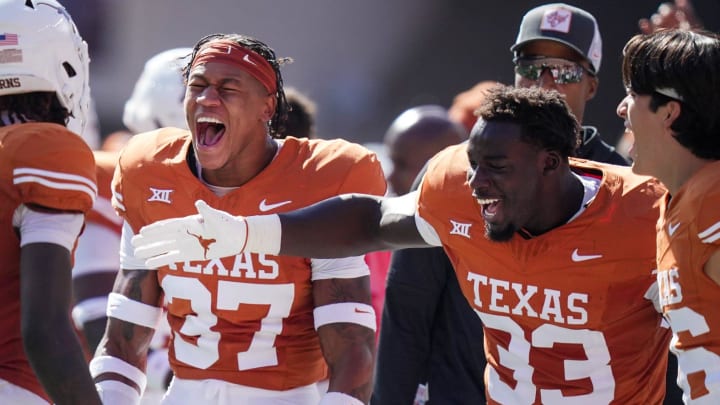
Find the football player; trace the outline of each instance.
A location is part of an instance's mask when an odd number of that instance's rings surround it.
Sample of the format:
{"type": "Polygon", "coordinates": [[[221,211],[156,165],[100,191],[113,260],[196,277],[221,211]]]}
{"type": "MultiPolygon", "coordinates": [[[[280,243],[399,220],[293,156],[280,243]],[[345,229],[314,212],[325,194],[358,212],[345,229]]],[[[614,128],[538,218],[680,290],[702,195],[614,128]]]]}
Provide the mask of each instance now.
{"type": "Polygon", "coordinates": [[[364,195],[343,195],[291,213],[245,217],[230,216],[198,201],[198,215],[162,221],[143,228],[133,241],[136,256],[148,258],[147,265],[158,266],[204,257],[208,259],[244,252],[290,255],[303,251],[318,257],[346,256],[373,250],[403,247],[444,246],[453,265],[461,288],[467,300],[481,318],[485,332],[487,401],[492,404],[609,403],[662,404],[670,334],[651,299],[657,296],[654,279],[655,224],[664,187],[652,178],[634,175],[629,168],[570,158],[579,143],[579,127],[562,95],[538,88],[496,87],[478,110],[478,120],[467,143],[448,147],[431,159],[418,191],[391,199],[364,195]],[[205,251],[190,233],[214,242],[205,251]]]}
{"type": "Polygon", "coordinates": [[[617,112],[634,135],[634,143],[630,151],[633,162],[632,170],[636,173],[657,177],[669,189],[663,198],[657,236],[657,278],[663,312],[673,331],[672,350],[678,357],[678,382],[683,390],[683,401],[688,404],[707,404],[720,403],[720,314],[717,309],[720,302],[720,125],[717,112],[720,107],[720,36],[710,32],[675,29],[635,36],[625,45],[622,70],[627,96],[620,102],[617,112]]]}
{"type": "Polygon", "coordinates": [[[92,152],[80,136],[86,123],[89,104],[88,63],[87,47],[66,10],[54,0],[0,0],[0,156],[0,222],[1,226],[0,299],[2,330],[0,341],[0,402],[30,404],[99,404],[100,400],[91,379],[83,353],[70,319],[72,253],[84,222],[84,214],[89,211],[96,197],[95,165],[92,152]]]}
{"type": "MultiPolygon", "coordinates": [[[[238,34],[214,34],[201,39],[194,48],[186,73],[185,111],[190,130],[163,129],[134,136],[123,150],[113,181],[113,205],[124,220],[121,253],[121,270],[108,303],[109,326],[90,367],[99,387],[114,390],[136,404],[146,384],[144,371],[149,340],[165,303],[172,332],[169,358],[175,376],[163,401],[167,403],[360,404],[369,401],[373,369],[375,316],[370,304],[369,271],[361,256],[329,260],[300,253],[294,256],[242,253],[153,267],[135,257],[129,241],[142,227],[172,217],[193,213],[195,200],[202,199],[237,216],[287,211],[350,191],[382,196],[387,188],[377,156],[358,145],[341,140],[311,140],[285,136],[286,104],[280,67],[286,61],[260,40],[238,34]],[[316,385],[329,374],[329,391],[321,397],[316,385]]],[[[209,252],[217,241],[198,237],[195,241],[209,252]]]]}

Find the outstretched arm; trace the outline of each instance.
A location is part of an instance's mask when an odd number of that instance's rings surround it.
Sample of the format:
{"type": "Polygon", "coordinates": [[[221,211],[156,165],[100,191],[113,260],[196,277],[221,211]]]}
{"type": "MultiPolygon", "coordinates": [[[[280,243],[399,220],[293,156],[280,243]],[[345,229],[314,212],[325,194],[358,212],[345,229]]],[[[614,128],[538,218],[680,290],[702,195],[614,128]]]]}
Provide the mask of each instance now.
{"type": "Polygon", "coordinates": [[[205,260],[234,255],[244,252],[275,254],[321,258],[332,258],[354,256],[377,250],[429,246],[420,234],[415,223],[416,195],[412,193],[401,197],[385,198],[361,194],[349,194],[331,198],[302,209],[281,214],[240,217],[236,217],[210,207],[203,201],[196,202],[198,214],[186,217],[165,220],[143,227],[133,241],[136,257],[147,259],[147,266],[155,267],[188,260],[205,260]]]}
{"type": "Polygon", "coordinates": [[[415,194],[409,194],[401,197],[387,198],[356,194],[351,194],[332,198],[299,210],[279,214],[282,230],[280,253],[284,255],[294,255],[316,257],[345,257],[363,254],[371,251],[386,250],[408,247],[423,247],[427,246],[418,232],[415,223],[415,194]]]}

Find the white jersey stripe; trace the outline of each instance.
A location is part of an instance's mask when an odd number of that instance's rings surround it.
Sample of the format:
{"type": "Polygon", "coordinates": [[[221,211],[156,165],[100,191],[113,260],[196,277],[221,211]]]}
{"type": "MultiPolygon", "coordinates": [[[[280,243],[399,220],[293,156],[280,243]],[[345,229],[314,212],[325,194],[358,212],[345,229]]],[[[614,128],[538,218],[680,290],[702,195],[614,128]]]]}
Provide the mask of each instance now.
{"type": "Polygon", "coordinates": [[[719,239],[720,239],[720,232],[718,232],[702,240],[703,243],[709,244],[713,243],[719,239]]]}
{"type": "Polygon", "coordinates": [[[20,177],[15,177],[13,183],[13,184],[30,183],[35,182],[47,187],[56,189],[65,190],[76,190],[84,192],[94,201],[96,197],[96,191],[84,185],[75,183],[62,183],[48,180],[44,178],[35,176],[24,176],[20,177]]]}
{"type": "Polygon", "coordinates": [[[719,221],[714,224],[705,230],[699,233],[698,236],[701,240],[720,230],[720,221],[719,221]]]}
{"type": "Polygon", "coordinates": [[[46,170],[33,168],[23,167],[25,168],[17,168],[13,170],[14,177],[19,177],[19,175],[35,175],[58,180],[69,180],[85,184],[93,190],[93,194],[97,194],[97,187],[94,181],[85,177],[78,175],[46,170]]]}

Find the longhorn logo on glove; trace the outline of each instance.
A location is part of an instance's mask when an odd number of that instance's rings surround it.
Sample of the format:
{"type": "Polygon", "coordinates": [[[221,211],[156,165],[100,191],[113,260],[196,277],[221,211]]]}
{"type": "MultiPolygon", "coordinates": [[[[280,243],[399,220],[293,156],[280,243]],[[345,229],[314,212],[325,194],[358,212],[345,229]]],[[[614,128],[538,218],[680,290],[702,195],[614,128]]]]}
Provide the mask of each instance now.
{"type": "Polygon", "coordinates": [[[217,239],[206,239],[199,235],[194,234],[189,231],[185,231],[190,235],[193,236],[198,239],[198,241],[204,250],[204,257],[206,261],[207,259],[207,254],[211,244],[215,243],[217,239]]]}

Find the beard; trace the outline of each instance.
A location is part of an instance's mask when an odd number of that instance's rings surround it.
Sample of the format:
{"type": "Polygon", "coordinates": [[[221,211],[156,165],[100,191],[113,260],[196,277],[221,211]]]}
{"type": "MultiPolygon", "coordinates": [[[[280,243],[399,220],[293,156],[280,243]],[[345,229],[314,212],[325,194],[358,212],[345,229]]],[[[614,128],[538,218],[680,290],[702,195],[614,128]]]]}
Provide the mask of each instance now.
{"type": "Polygon", "coordinates": [[[485,236],[489,239],[494,242],[506,242],[512,239],[514,235],[519,229],[512,224],[505,225],[504,227],[495,226],[485,223],[485,236]]]}

